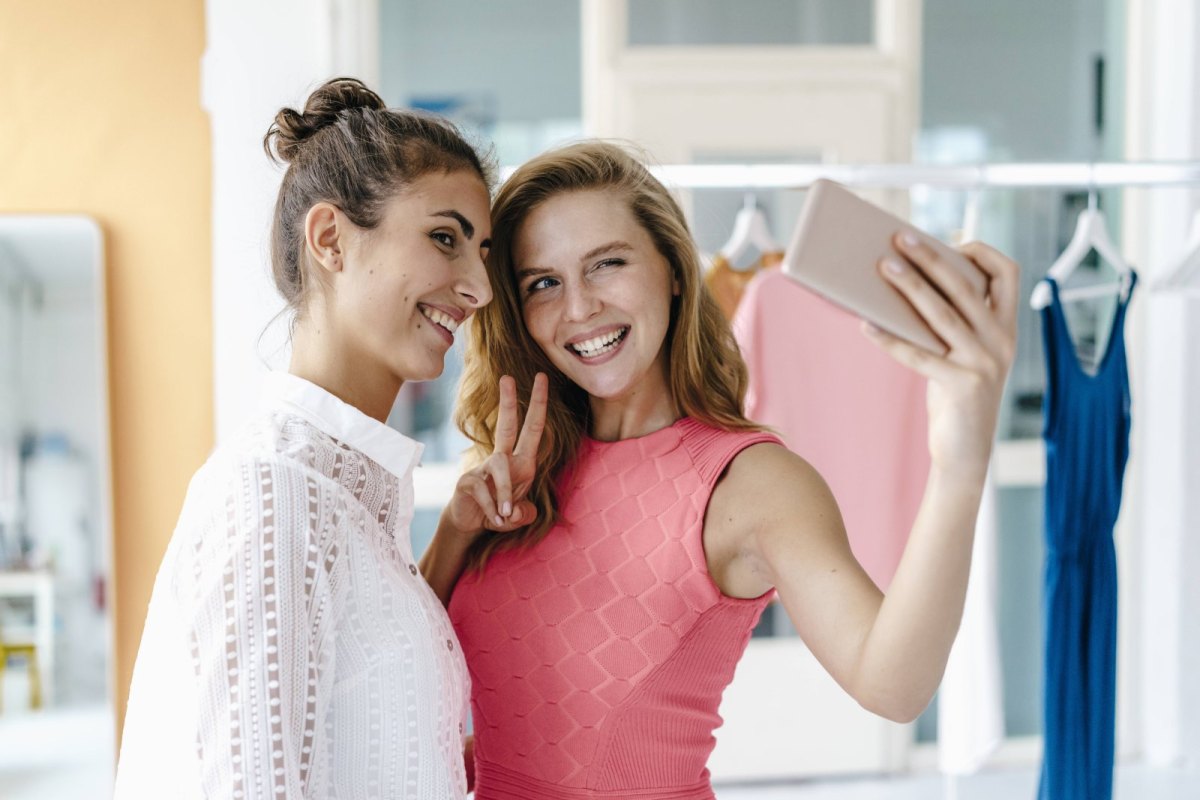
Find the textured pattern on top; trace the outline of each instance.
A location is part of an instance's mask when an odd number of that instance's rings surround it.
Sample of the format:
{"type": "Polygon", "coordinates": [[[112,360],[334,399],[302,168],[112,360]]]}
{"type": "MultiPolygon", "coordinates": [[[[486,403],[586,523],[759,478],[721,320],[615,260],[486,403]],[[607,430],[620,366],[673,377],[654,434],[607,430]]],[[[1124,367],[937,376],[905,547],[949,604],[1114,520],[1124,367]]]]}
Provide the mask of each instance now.
{"type": "Polygon", "coordinates": [[[182,514],[157,577],[133,680],[116,787],[116,798],[396,798],[458,800],[466,793],[462,748],[467,696],[465,665],[446,612],[415,566],[408,537],[413,510],[412,470],[420,446],[294,377],[283,382],[295,399],[315,396],[314,404],[345,424],[321,426],[282,403],[216,452],[192,480],[182,514]],[[385,451],[410,453],[402,474],[394,473],[351,445],[357,439],[386,443],[385,451]]]}
{"type": "Polygon", "coordinates": [[[754,443],[779,441],[771,434],[721,431],[687,418],[641,438],[605,443],[585,438],[575,465],[560,479],[561,521],[535,547],[498,554],[480,571],[462,577],[449,607],[471,671],[476,747],[477,800],[590,797],[711,798],[706,761],[713,748],[720,698],[770,595],[744,601],[724,596],[709,576],[702,544],[703,518],[713,486],[734,454],[754,443]]]}

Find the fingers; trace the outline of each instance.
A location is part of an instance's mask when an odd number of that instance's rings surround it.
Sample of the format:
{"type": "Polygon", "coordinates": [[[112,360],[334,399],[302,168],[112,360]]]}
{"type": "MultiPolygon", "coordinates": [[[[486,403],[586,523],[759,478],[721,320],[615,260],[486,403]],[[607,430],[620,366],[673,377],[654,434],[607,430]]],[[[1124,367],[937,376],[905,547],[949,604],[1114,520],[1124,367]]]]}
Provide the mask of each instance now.
{"type": "Polygon", "coordinates": [[[503,524],[490,529],[500,532],[505,533],[517,530],[534,522],[537,515],[535,506],[526,499],[516,504],[510,517],[503,520],[503,524]]]}
{"type": "Polygon", "coordinates": [[[494,490],[494,504],[500,517],[506,519],[512,514],[512,483],[509,466],[509,456],[505,454],[494,454],[481,465],[480,469],[485,472],[490,479],[494,490]]]}
{"type": "Polygon", "coordinates": [[[482,470],[474,470],[460,477],[457,490],[473,499],[479,508],[484,520],[483,526],[489,528],[498,527],[505,525],[505,520],[500,516],[490,488],[482,470]]]}
{"type": "Polygon", "coordinates": [[[1009,364],[1015,351],[1017,299],[1019,274],[1016,264],[986,245],[972,244],[963,251],[989,280],[989,296],[984,298],[961,270],[941,257],[934,249],[919,241],[914,244],[901,236],[896,238],[896,246],[918,267],[907,274],[886,275],[910,300],[938,335],[951,346],[958,361],[975,361],[977,356],[1009,364]],[[979,267],[975,255],[987,263],[979,267]],[[918,277],[925,277],[928,286],[922,284],[918,277]],[[957,318],[965,322],[965,327],[957,325],[957,318]],[[942,294],[942,304],[935,297],[942,294]]]}
{"type": "Polygon", "coordinates": [[[955,375],[958,369],[940,356],[897,337],[865,321],[860,326],[864,334],[896,361],[929,379],[939,381],[950,381],[955,375]]]}
{"type": "Polygon", "coordinates": [[[545,374],[539,372],[535,377],[534,384],[530,396],[529,404],[520,436],[513,454],[532,459],[536,457],[544,429],[548,402],[548,379],[545,374]]]}
{"type": "Polygon", "coordinates": [[[930,327],[932,331],[953,350],[962,351],[971,347],[973,336],[971,328],[957,309],[942,296],[926,276],[911,263],[890,256],[883,259],[878,268],[881,275],[903,295],[930,327]]]}
{"type": "Polygon", "coordinates": [[[518,426],[518,409],[515,380],[510,376],[506,375],[500,378],[499,386],[500,396],[493,453],[511,453],[516,442],[518,426]]]}
{"type": "MultiPolygon", "coordinates": [[[[959,268],[945,260],[936,250],[915,238],[908,240],[903,234],[894,241],[900,251],[915,263],[919,270],[938,290],[971,327],[978,331],[989,333],[988,328],[996,329],[990,308],[985,297],[959,268]]],[[[990,273],[980,270],[979,277],[987,277],[990,273]]]]}
{"type": "Polygon", "coordinates": [[[959,249],[990,277],[989,293],[998,317],[1004,328],[1015,333],[1019,303],[1020,281],[1020,268],[1018,264],[993,248],[980,242],[970,242],[959,249]]]}

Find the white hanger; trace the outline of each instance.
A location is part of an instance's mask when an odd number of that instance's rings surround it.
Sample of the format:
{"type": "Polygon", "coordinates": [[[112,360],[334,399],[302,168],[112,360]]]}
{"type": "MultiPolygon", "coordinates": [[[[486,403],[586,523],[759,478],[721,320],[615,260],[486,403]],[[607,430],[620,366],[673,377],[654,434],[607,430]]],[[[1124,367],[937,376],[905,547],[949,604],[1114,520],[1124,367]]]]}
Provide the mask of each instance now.
{"type": "Polygon", "coordinates": [[[720,249],[720,254],[730,263],[735,262],[751,245],[761,253],[778,252],[782,250],[770,232],[765,216],[757,204],[755,196],[752,192],[747,192],[744,205],[735,218],[732,234],[729,239],[720,249]]]}
{"type": "Polygon", "coordinates": [[[1152,289],[1156,291],[1176,291],[1191,294],[1200,292],[1200,209],[1195,214],[1188,239],[1182,254],[1164,276],[1153,284],[1152,289]]]}
{"type": "MultiPolygon", "coordinates": [[[[1047,277],[1052,278],[1061,286],[1093,249],[1117,271],[1119,280],[1115,282],[1060,291],[1060,299],[1065,302],[1106,296],[1118,291],[1124,296],[1128,291],[1132,273],[1131,269],[1108,235],[1104,214],[1096,206],[1095,189],[1089,192],[1088,208],[1080,213],[1074,235],[1063,252],[1047,272],[1047,277]]],[[[1051,303],[1051,291],[1048,283],[1044,279],[1036,285],[1030,299],[1031,307],[1039,311],[1051,303]]]]}
{"type": "Polygon", "coordinates": [[[963,221],[961,227],[959,237],[959,244],[965,244],[977,239],[980,222],[980,211],[982,191],[982,185],[978,184],[967,192],[964,205],[963,221]]]}

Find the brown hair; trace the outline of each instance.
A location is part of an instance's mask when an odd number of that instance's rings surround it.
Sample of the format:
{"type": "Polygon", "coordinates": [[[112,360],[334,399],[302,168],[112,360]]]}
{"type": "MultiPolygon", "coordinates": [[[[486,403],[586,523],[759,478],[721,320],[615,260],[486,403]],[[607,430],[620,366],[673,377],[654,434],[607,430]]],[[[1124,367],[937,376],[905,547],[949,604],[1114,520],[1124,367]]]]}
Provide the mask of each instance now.
{"type": "Polygon", "coordinates": [[[748,374],[729,326],[714,299],[703,286],[700,259],[683,214],[673,197],[637,158],[615,143],[586,141],[544,153],[520,167],[501,187],[492,209],[492,245],[486,262],[495,300],[473,316],[455,418],[462,431],[475,443],[471,454],[481,460],[493,449],[499,397],[498,380],[503,374],[515,377],[523,412],[536,372],[546,372],[550,382],[550,401],[530,499],[538,510],[536,522],[515,533],[481,535],[470,550],[469,563],[480,568],[494,552],[538,542],[553,527],[559,510],[554,481],[573,462],[590,417],[588,394],[556,369],[525,328],[513,260],[514,241],[520,227],[534,209],[555,195],[573,191],[600,190],[611,192],[615,202],[625,202],[669,266],[681,293],[674,298],[666,339],[669,389],[676,412],[726,430],[756,430],[761,428],[742,414],[748,374]]]}
{"type": "Polygon", "coordinates": [[[491,155],[481,155],[449,120],[421,112],[387,108],[381,97],[356,79],[344,77],[327,80],[308,97],[302,112],[286,107],[278,112],[262,143],[271,160],[288,164],[276,201],[271,238],[272,270],[276,286],[292,311],[302,311],[309,286],[305,273],[304,218],[315,203],[328,202],[339,208],[356,226],[369,229],[379,224],[384,204],[407,184],[429,173],[465,170],[475,172],[490,192],[495,180],[491,155]]]}

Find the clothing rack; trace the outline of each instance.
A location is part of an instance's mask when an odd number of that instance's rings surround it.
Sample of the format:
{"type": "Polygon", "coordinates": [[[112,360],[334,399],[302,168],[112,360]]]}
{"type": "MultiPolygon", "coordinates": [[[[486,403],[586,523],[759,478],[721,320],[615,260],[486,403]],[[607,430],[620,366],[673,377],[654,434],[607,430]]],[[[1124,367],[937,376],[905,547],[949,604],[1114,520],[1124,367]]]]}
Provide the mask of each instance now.
{"type": "Polygon", "coordinates": [[[677,189],[804,189],[820,178],[830,179],[851,187],[904,189],[918,187],[971,190],[987,188],[1023,188],[1046,187],[1092,189],[1123,187],[1200,186],[1200,161],[1174,162],[1116,162],[990,163],[952,166],[905,164],[722,164],[700,165],[683,164],[651,166],[650,171],[667,186],[677,189]]]}

